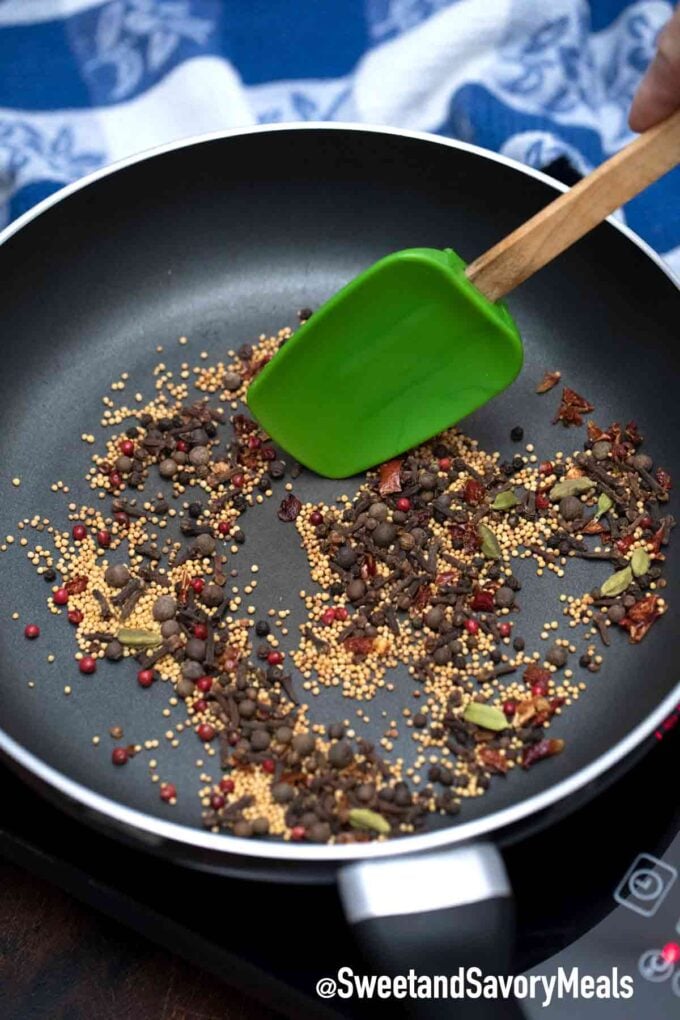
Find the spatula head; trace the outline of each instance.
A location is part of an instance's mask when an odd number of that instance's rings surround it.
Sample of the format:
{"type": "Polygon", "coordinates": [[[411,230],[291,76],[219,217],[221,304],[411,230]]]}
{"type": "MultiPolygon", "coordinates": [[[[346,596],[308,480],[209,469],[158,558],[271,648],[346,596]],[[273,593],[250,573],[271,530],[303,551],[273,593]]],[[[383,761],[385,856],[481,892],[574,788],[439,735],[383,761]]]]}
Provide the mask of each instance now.
{"type": "Polygon", "coordinates": [[[250,385],[247,403],[262,426],[285,450],[310,469],[332,478],[347,477],[391,458],[441,432],[506,388],[518,374],[522,363],[522,346],[518,330],[503,303],[491,303],[464,277],[465,263],[452,251],[419,248],[400,251],[381,260],[351,282],[313,314],[250,385]]]}

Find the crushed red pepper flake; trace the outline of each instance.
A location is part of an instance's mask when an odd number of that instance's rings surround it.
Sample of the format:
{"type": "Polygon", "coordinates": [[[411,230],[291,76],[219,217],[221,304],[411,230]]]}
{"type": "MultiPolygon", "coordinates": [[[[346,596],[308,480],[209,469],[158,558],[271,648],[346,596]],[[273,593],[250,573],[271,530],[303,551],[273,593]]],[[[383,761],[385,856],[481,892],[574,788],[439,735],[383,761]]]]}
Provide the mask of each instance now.
{"type": "Polygon", "coordinates": [[[663,615],[659,605],[659,597],[654,594],[649,594],[637,602],[629,609],[627,614],[620,622],[620,626],[629,632],[630,643],[638,643],[643,640],[654,623],[663,615]]]}
{"type": "Polygon", "coordinates": [[[522,767],[528,769],[540,761],[554,756],[559,754],[563,751],[565,744],[563,739],[547,738],[525,748],[522,755],[522,767]]]}
{"type": "Polygon", "coordinates": [[[64,587],[70,596],[78,595],[82,593],[87,589],[88,583],[88,577],[81,575],[79,575],[65,582],[64,587]]]}
{"type": "Polygon", "coordinates": [[[380,495],[385,496],[402,491],[400,475],[402,462],[400,459],[394,459],[382,464],[379,469],[379,485],[378,490],[380,495]]]}
{"type": "Polygon", "coordinates": [[[370,637],[361,636],[347,637],[343,643],[348,651],[354,655],[364,657],[370,654],[374,647],[375,643],[374,639],[370,637]]]}
{"type": "Polygon", "coordinates": [[[658,468],[655,475],[657,481],[666,492],[669,492],[672,488],[672,480],[671,475],[662,468],[658,468]]]}
{"type": "Polygon", "coordinates": [[[486,494],[485,489],[481,482],[474,478],[471,478],[466,481],[463,492],[463,498],[466,503],[470,505],[479,505],[483,500],[486,494]]]}
{"type": "Polygon", "coordinates": [[[509,766],[506,756],[500,751],[494,748],[486,747],[478,748],[477,755],[481,763],[492,772],[503,775],[507,773],[509,766]]]}
{"type": "Polygon", "coordinates": [[[553,423],[561,422],[565,427],[572,426],[580,426],[583,421],[583,415],[594,411],[594,406],[585,398],[569,387],[564,387],[562,393],[561,401],[553,423]]]}
{"type": "Polygon", "coordinates": [[[555,387],[561,378],[561,371],[547,371],[544,375],[538,384],[537,384],[535,392],[538,394],[543,394],[548,392],[555,387]]]}
{"type": "Polygon", "coordinates": [[[284,522],[294,522],[301,510],[302,504],[300,500],[291,493],[283,499],[277,512],[278,519],[284,522]]]}
{"type": "Polygon", "coordinates": [[[531,664],[523,671],[523,679],[529,686],[539,683],[549,683],[551,678],[551,672],[535,664],[531,664]]]}

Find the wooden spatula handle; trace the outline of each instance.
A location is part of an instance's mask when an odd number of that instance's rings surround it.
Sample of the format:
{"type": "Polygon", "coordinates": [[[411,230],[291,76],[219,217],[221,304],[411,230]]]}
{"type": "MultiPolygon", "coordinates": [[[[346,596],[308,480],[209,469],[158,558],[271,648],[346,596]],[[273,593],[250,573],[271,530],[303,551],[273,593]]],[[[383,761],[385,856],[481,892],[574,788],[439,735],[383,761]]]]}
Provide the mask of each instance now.
{"type": "Polygon", "coordinates": [[[664,121],[648,130],[467,267],[466,276],[493,302],[503,297],[591,230],[615,210],[680,163],[680,109],[664,121]]]}

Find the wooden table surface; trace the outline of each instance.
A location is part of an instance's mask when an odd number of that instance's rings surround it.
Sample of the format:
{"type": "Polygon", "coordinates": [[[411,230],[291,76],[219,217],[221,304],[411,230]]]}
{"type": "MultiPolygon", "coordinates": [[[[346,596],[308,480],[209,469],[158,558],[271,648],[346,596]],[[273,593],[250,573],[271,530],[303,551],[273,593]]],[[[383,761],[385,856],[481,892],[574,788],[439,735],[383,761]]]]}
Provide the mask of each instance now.
{"type": "Polygon", "coordinates": [[[275,1015],[239,992],[163,950],[42,881],[9,864],[0,861],[0,1017],[4,1020],[276,1020],[275,1015]]]}

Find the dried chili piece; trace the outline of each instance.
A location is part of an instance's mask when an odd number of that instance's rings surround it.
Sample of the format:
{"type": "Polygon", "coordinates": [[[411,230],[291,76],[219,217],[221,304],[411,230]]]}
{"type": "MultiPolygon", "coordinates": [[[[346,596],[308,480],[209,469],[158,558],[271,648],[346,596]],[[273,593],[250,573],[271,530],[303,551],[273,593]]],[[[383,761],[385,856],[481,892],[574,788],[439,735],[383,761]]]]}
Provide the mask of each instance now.
{"type": "Polygon", "coordinates": [[[413,606],[417,609],[423,609],[428,603],[431,596],[431,589],[429,585],[425,584],[420,586],[417,591],[413,600],[413,606]]]}
{"type": "Polygon", "coordinates": [[[614,461],[621,462],[625,461],[632,454],[634,447],[629,443],[614,437],[610,453],[611,457],[614,461]]]}
{"type": "Polygon", "coordinates": [[[299,514],[302,507],[301,501],[291,493],[287,497],[283,499],[277,512],[277,517],[283,522],[291,522],[295,520],[299,514]]]}
{"type": "Polygon", "coordinates": [[[484,486],[478,480],[471,478],[465,484],[463,492],[463,498],[466,503],[470,505],[478,505],[483,500],[485,493],[484,486]]]}
{"type": "Polygon", "coordinates": [[[578,426],[582,424],[582,418],[583,414],[594,411],[594,406],[586,399],[568,387],[563,387],[562,396],[559,408],[555,417],[553,423],[561,422],[565,427],[573,425],[578,426]]]}
{"type": "Polygon", "coordinates": [[[523,672],[523,678],[527,685],[532,686],[538,684],[545,685],[547,690],[551,677],[550,671],[535,664],[529,664],[523,672]]]}
{"type": "Polygon", "coordinates": [[[539,394],[543,394],[550,391],[559,381],[561,377],[561,371],[554,371],[552,372],[546,372],[541,380],[536,387],[535,393],[539,394]]]}
{"type": "Polygon", "coordinates": [[[402,491],[401,480],[400,474],[402,461],[399,459],[394,459],[381,465],[379,471],[379,482],[378,491],[381,496],[402,491]]]}
{"type": "Polygon", "coordinates": [[[659,558],[660,551],[666,532],[664,524],[662,523],[651,538],[652,552],[655,558],[659,558]]]}
{"type": "Polygon", "coordinates": [[[89,581],[88,577],[84,575],[78,575],[65,583],[64,586],[70,596],[80,594],[85,591],[88,585],[89,581]]]}
{"type": "Polygon", "coordinates": [[[360,569],[360,576],[365,581],[376,575],[377,565],[374,556],[367,552],[362,559],[360,569]]]}
{"type": "Polygon", "coordinates": [[[620,622],[620,626],[628,631],[631,643],[639,643],[646,635],[654,623],[662,614],[659,604],[659,597],[653,594],[649,594],[638,601],[629,609],[627,614],[620,622]]]}
{"type": "Polygon", "coordinates": [[[522,767],[526,769],[530,768],[538,762],[556,755],[563,751],[565,744],[564,740],[548,738],[540,741],[524,749],[521,761],[522,767]]]}
{"type": "Polygon", "coordinates": [[[537,703],[542,704],[545,699],[533,698],[519,700],[516,705],[514,719],[515,725],[521,727],[534,718],[539,708],[537,703]]]}
{"type": "Polygon", "coordinates": [[[364,657],[368,655],[373,649],[375,643],[373,638],[364,636],[347,637],[343,643],[344,647],[354,655],[364,657]]]}
{"type": "Polygon", "coordinates": [[[671,475],[662,468],[658,468],[655,475],[657,481],[666,492],[670,491],[672,487],[672,480],[671,475]]]}
{"type": "Polygon", "coordinates": [[[475,527],[469,521],[464,525],[455,524],[451,526],[450,531],[455,547],[457,542],[461,542],[459,547],[468,552],[472,552],[478,550],[481,546],[481,539],[475,527]]]}
{"type": "Polygon", "coordinates": [[[495,748],[485,747],[480,747],[477,752],[478,759],[490,772],[498,774],[506,774],[508,770],[508,762],[504,754],[495,748]]]}
{"type": "Polygon", "coordinates": [[[250,433],[258,429],[258,425],[254,420],[243,414],[236,414],[231,421],[235,432],[238,436],[250,433]]]}
{"type": "Polygon", "coordinates": [[[612,459],[619,461],[624,461],[632,454],[642,441],[642,437],[639,432],[635,423],[630,421],[624,428],[618,422],[614,422],[609,428],[609,438],[612,443],[611,455],[612,459]]]}
{"type": "Polygon", "coordinates": [[[608,531],[607,527],[600,521],[593,518],[581,529],[584,534],[595,535],[593,534],[601,535],[608,531]]]}
{"type": "Polygon", "coordinates": [[[631,421],[626,424],[624,431],[625,438],[636,447],[640,445],[643,441],[643,437],[640,433],[636,421],[631,421]]]}
{"type": "Polygon", "coordinates": [[[632,545],[635,540],[635,536],[632,532],[631,534],[620,539],[615,542],[616,549],[624,556],[628,553],[632,545]]]}
{"type": "Polygon", "coordinates": [[[471,601],[471,609],[475,611],[489,612],[494,610],[494,593],[488,590],[480,589],[475,592],[471,601]]]}
{"type": "Polygon", "coordinates": [[[589,420],[587,424],[587,440],[593,444],[601,440],[607,441],[611,441],[611,435],[605,430],[596,425],[594,421],[589,420]]]}
{"type": "Polygon", "coordinates": [[[534,701],[537,712],[532,721],[532,725],[537,726],[544,726],[552,717],[558,708],[564,704],[565,699],[557,697],[549,699],[542,697],[536,697],[534,701]]]}
{"type": "Polygon", "coordinates": [[[438,585],[444,586],[449,585],[455,582],[459,576],[457,571],[453,570],[449,571],[444,571],[436,575],[435,582],[438,585]]]}

